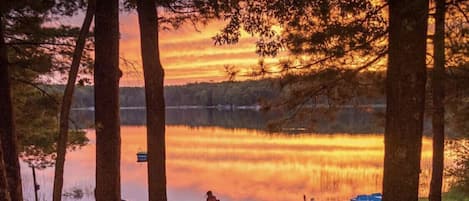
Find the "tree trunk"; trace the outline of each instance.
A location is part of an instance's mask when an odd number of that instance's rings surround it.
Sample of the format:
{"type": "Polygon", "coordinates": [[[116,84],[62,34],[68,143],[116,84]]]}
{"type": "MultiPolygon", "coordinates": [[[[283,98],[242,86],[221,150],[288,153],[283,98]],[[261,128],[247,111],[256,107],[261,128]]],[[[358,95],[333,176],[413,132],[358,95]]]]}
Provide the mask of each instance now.
{"type": "MultiPolygon", "coordinates": [[[[2,93],[9,93],[8,70],[8,64],[7,51],[4,39],[3,30],[2,18],[2,14],[0,12],[0,79],[2,79],[0,89],[1,102],[5,101],[3,99],[9,97],[2,93]]],[[[0,201],[10,201],[10,195],[8,185],[6,172],[6,168],[3,157],[4,156],[3,151],[3,137],[1,137],[0,140],[0,201]]],[[[5,109],[4,106],[0,106],[1,107],[0,119],[11,118],[11,116],[9,117],[4,116],[3,110],[5,109]]],[[[2,136],[6,135],[7,133],[2,124],[0,130],[0,135],[2,136]]],[[[10,106],[11,108],[11,101],[10,106]]]]}
{"type": "Polygon", "coordinates": [[[121,74],[119,67],[119,22],[118,18],[119,10],[119,4],[118,0],[96,0],[95,30],[95,70],[94,75],[95,97],[95,117],[96,139],[96,201],[121,201],[120,180],[120,144],[121,146],[120,131],[119,102],[119,81],[121,74]]]}
{"type": "Polygon", "coordinates": [[[422,136],[425,99],[426,69],[426,44],[428,9],[428,0],[388,0],[389,6],[389,49],[386,88],[387,101],[386,116],[385,141],[385,149],[383,183],[383,201],[417,201],[418,199],[422,136]]]}
{"type": "Polygon", "coordinates": [[[147,139],[148,163],[149,201],[167,201],[166,188],[165,148],[165,113],[164,90],[163,86],[164,80],[164,72],[160,60],[158,44],[158,31],[157,8],[154,0],[141,0],[137,2],[137,7],[139,19],[141,42],[141,47],[145,84],[146,109],[147,121],[147,139]]]}
{"type": "Polygon", "coordinates": [[[11,200],[10,196],[6,174],[6,170],[3,158],[3,151],[1,145],[1,139],[0,142],[0,201],[9,201],[11,200]]]}
{"type": "Polygon", "coordinates": [[[3,24],[2,13],[0,13],[0,139],[3,152],[3,159],[5,167],[10,196],[13,201],[23,201],[20,168],[18,156],[18,150],[17,137],[15,132],[13,108],[11,97],[11,89],[8,65],[7,50],[4,38],[3,24]]]}
{"type": "Polygon", "coordinates": [[[53,201],[61,201],[62,196],[63,180],[65,158],[68,139],[69,121],[69,115],[71,107],[75,85],[78,73],[84,47],[86,43],[86,39],[89,33],[89,29],[95,12],[95,4],[94,0],[89,0],[87,9],[84,21],[78,37],[76,43],[71,65],[68,79],[62,100],[60,118],[59,134],[58,138],[57,153],[57,157],[55,167],[55,171],[53,193],[53,201]]]}
{"type": "Polygon", "coordinates": [[[433,140],[433,149],[432,172],[430,187],[429,198],[430,201],[441,201],[443,175],[444,167],[444,143],[445,135],[444,128],[445,130],[444,113],[445,113],[444,106],[445,91],[444,89],[445,67],[445,49],[444,45],[445,35],[445,0],[436,0],[435,27],[435,31],[433,40],[434,48],[434,66],[432,74],[432,87],[433,109],[432,118],[433,140]]]}

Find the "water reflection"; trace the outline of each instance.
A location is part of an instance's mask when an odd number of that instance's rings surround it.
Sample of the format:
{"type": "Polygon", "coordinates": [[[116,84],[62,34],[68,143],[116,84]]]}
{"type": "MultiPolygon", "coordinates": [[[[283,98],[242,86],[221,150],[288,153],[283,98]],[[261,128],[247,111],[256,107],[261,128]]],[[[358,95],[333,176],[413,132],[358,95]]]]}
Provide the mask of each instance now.
{"type": "MultiPolygon", "coordinates": [[[[188,109],[166,109],[166,125],[181,125],[193,127],[206,127],[217,126],[227,128],[241,128],[265,130],[269,121],[277,120],[283,116],[280,114],[259,112],[255,110],[246,109],[240,110],[224,110],[200,108],[192,108],[188,109]]],[[[380,109],[366,109],[345,108],[337,112],[336,118],[326,118],[322,115],[314,124],[314,132],[321,133],[339,133],[343,132],[352,133],[383,133],[382,124],[383,119],[378,115],[380,109]]],[[[145,125],[146,121],[145,112],[143,109],[121,109],[121,121],[122,125],[145,125]]],[[[72,117],[75,121],[75,125],[80,128],[89,128],[94,122],[94,111],[90,110],[77,110],[72,112],[72,117]]],[[[288,127],[299,127],[310,128],[312,122],[296,122],[291,125],[285,125],[288,127]]]]}
{"type": "MultiPolygon", "coordinates": [[[[289,201],[302,200],[303,193],[318,200],[347,200],[357,194],[379,192],[381,188],[383,151],[383,136],[379,134],[309,134],[291,135],[282,133],[270,134],[258,130],[238,129],[231,129],[216,127],[167,126],[167,143],[168,195],[170,201],[203,201],[206,190],[213,190],[221,201],[289,201]]],[[[140,126],[122,126],[122,193],[124,200],[139,201],[147,200],[147,190],[146,163],[136,163],[136,151],[146,150],[145,134],[147,128],[140,126]]],[[[68,154],[65,170],[65,191],[71,191],[75,188],[83,189],[84,193],[82,200],[93,200],[92,191],[94,183],[95,157],[94,131],[89,129],[87,134],[91,143],[80,150],[68,154]]],[[[421,194],[426,196],[431,164],[431,139],[423,138],[421,194]]],[[[41,197],[50,200],[53,170],[48,169],[38,172],[41,188],[41,197]]],[[[32,198],[32,184],[30,170],[23,166],[24,187],[27,198],[32,198]]],[[[71,197],[65,200],[76,200],[71,197]]]]}

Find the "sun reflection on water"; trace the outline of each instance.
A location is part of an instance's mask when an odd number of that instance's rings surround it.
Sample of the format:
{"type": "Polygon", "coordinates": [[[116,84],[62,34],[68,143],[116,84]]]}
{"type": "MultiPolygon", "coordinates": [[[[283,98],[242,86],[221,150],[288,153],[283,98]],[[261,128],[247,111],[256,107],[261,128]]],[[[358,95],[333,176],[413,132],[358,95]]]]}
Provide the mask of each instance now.
{"type": "MultiPolygon", "coordinates": [[[[168,196],[171,201],[189,201],[204,200],[204,192],[211,189],[222,201],[273,201],[302,201],[304,193],[308,198],[313,197],[317,200],[348,200],[358,194],[380,192],[382,179],[382,166],[384,142],[382,134],[367,135],[347,134],[304,134],[296,135],[281,133],[271,134],[256,130],[236,129],[229,129],[214,127],[193,128],[185,126],[167,126],[167,172],[168,196]]],[[[136,152],[146,149],[146,128],[137,126],[122,126],[122,153],[121,166],[122,194],[124,199],[138,201],[147,200],[146,163],[136,163],[136,152]]],[[[65,172],[65,190],[75,187],[93,189],[94,181],[95,157],[94,130],[88,130],[90,144],[78,151],[68,153],[65,172]]],[[[423,140],[421,186],[420,195],[426,195],[431,172],[431,139],[426,137],[423,140]]],[[[47,198],[50,194],[52,183],[53,169],[39,171],[42,195],[47,198]]],[[[31,191],[29,171],[23,166],[24,185],[26,194],[31,191]]],[[[81,200],[93,200],[91,194],[81,200]]]]}

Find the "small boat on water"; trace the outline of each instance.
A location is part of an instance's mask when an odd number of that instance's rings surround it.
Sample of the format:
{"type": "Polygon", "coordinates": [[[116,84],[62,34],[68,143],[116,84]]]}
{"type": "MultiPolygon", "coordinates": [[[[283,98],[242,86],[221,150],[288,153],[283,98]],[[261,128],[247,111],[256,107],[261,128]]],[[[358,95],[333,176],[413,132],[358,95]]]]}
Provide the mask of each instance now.
{"type": "Polygon", "coordinates": [[[350,201],[382,201],[382,194],[380,193],[372,193],[374,194],[366,195],[359,195],[356,197],[351,199],[350,201]]]}
{"type": "Polygon", "coordinates": [[[137,152],[137,162],[147,162],[147,152],[139,151],[141,152],[137,152]]]}

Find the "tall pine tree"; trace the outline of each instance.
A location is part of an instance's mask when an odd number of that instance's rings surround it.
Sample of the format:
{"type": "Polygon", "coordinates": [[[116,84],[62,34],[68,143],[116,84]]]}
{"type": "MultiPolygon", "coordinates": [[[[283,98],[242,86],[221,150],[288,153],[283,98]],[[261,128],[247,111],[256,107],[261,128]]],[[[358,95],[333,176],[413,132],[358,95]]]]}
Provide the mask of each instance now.
{"type": "Polygon", "coordinates": [[[95,117],[96,139],[96,186],[95,195],[97,201],[121,201],[120,166],[121,141],[120,134],[119,99],[119,80],[121,76],[121,72],[119,69],[119,4],[118,0],[97,0],[96,5],[95,28],[95,68],[94,75],[95,97],[95,117]]]}

